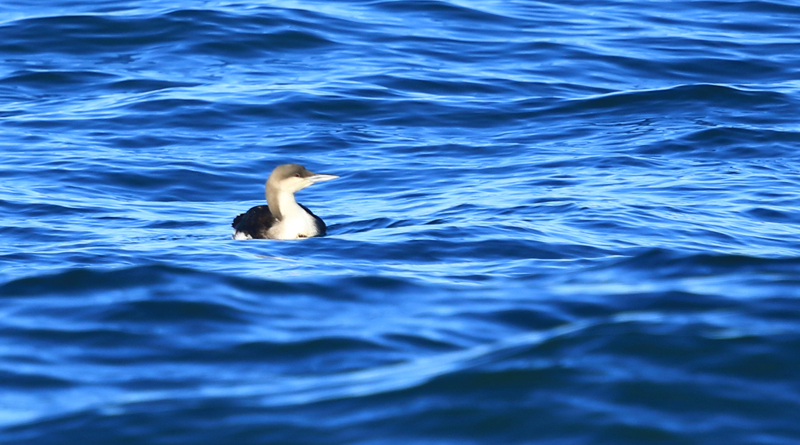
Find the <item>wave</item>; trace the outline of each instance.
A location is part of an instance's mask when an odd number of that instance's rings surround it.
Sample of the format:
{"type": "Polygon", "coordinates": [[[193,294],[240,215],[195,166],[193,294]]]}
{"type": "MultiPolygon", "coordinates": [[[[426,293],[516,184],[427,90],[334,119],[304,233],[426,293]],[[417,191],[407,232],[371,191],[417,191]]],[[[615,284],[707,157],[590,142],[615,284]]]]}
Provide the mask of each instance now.
{"type": "MultiPolygon", "coordinates": [[[[316,430],[335,437],[347,428],[398,430],[387,421],[422,422],[414,431],[418,434],[429,434],[438,428],[424,420],[434,415],[440,424],[450,425],[463,415],[464,405],[480,416],[516,415],[505,411],[511,404],[527,416],[536,413],[550,420],[569,413],[594,425],[595,434],[603,435],[617,428],[626,428],[629,410],[652,406],[652,399],[677,401],[691,393],[697,402],[691,410],[692,416],[722,404],[747,402],[767,410],[748,419],[764,422],[778,406],[769,409],[765,400],[785,408],[799,403],[792,395],[778,393],[772,382],[781,382],[789,376],[777,369],[789,364],[774,360],[757,370],[750,364],[755,357],[768,358],[768,337],[784,335],[786,326],[762,330],[764,325],[750,325],[735,317],[716,317],[705,314],[630,313],[575,322],[545,330],[509,336],[497,342],[401,363],[385,365],[357,371],[319,375],[255,375],[248,381],[231,381],[189,389],[145,389],[128,382],[129,389],[100,402],[77,402],[66,412],[43,419],[29,420],[3,430],[10,441],[40,436],[65,441],[79,422],[102,434],[107,428],[124,426],[137,417],[149,425],[151,435],[183,423],[177,434],[187,439],[206,417],[196,409],[211,413],[224,408],[228,421],[241,425],[248,435],[261,430],[251,417],[256,414],[270,420],[273,429],[289,435],[295,422],[283,422],[277,413],[292,413],[300,420],[326,413],[327,422],[316,422],[316,430]],[[739,374],[747,368],[752,382],[746,395],[729,373],[739,374]],[[741,349],[741,345],[754,342],[767,348],[741,349]],[[157,412],[170,412],[170,421],[158,420],[157,412]],[[540,404],[527,405],[529,400],[547,400],[546,407],[540,404]],[[598,411],[597,403],[611,403],[598,411]],[[592,419],[602,412],[602,420],[592,419]]],[[[654,418],[640,417],[642,427],[678,438],[693,434],[693,422],[683,416],[684,404],[661,403],[654,418]],[[663,428],[662,418],[673,418],[674,428],[663,428]]],[[[501,430],[467,426],[470,437],[494,437],[501,430]]],[[[518,435],[531,426],[528,422],[512,421],[504,432],[518,435]]],[[[711,429],[719,435],[722,426],[711,429]]]]}

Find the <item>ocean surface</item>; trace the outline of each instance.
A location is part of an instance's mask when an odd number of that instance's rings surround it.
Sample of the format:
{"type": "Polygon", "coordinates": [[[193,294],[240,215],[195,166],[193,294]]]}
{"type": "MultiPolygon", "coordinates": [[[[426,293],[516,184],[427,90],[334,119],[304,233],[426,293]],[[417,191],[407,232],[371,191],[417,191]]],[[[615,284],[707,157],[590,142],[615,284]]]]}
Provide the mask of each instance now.
{"type": "Polygon", "coordinates": [[[262,1],[5,0],[0,5],[0,445],[153,444],[564,444],[799,444],[800,429],[800,1],[480,1],[476,0],[262,1]],[[328,236],[296,241],[232,241],[231,219],[264,200],[264,182],[274,166],[291,162],[341,178],[300,191],[297,199],[328,223],[328,236]]]}

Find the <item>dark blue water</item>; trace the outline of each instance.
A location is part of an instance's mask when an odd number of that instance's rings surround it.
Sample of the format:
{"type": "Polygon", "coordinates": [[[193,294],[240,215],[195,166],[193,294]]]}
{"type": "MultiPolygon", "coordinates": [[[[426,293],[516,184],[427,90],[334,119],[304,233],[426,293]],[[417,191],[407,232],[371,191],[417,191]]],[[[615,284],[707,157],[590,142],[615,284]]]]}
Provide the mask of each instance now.
{"type": "Polygon", "coordinates": [[[44,5],[11,0],[0,7],[0,444],[797,444],[800,438],[800,2],[660,1],[631,2],[439,1],[199,2],[108,0],[53,0],[44,5]],[[328,223],[329,236],[299,241],[232,241],[231,218],[264,200],[264,181],[274,166],[288,161],[342,177],[300,192],[297,198],[328,223]]]}

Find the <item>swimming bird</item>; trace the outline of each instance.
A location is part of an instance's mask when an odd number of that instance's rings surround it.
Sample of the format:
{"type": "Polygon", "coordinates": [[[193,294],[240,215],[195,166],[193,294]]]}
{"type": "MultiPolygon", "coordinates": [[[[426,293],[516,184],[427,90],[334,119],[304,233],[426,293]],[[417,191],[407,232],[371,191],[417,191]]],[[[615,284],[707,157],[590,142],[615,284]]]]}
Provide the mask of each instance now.
{"type": "Polygon", "coordinates": [[[256,206],[239,215],[233,220],[232,227],[234,228],[233,239],[239,240],[260,239],[275,239],[284,240],[326,235],[326,226],[322,219],[313,214],[308,208],[296,202],[295,193],[313,184],[338,178],[336,175],[312,173],[302,166],[297,164],[284,164],[276,167],[272,172],[266,182],[266,195],[267,205],[256,206]]]}

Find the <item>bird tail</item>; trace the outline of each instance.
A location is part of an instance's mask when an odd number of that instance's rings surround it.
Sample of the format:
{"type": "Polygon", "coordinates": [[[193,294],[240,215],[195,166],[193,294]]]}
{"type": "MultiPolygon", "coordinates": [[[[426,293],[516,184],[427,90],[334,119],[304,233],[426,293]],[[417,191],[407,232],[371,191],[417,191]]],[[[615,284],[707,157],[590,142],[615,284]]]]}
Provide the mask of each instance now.
{"type": "Polygon", "coordinates": [[[239,214],[239,215],[235,217],[231,225],[233,228],[237,228],[236,227],[244,215],[245,214],[239,214]]]}

